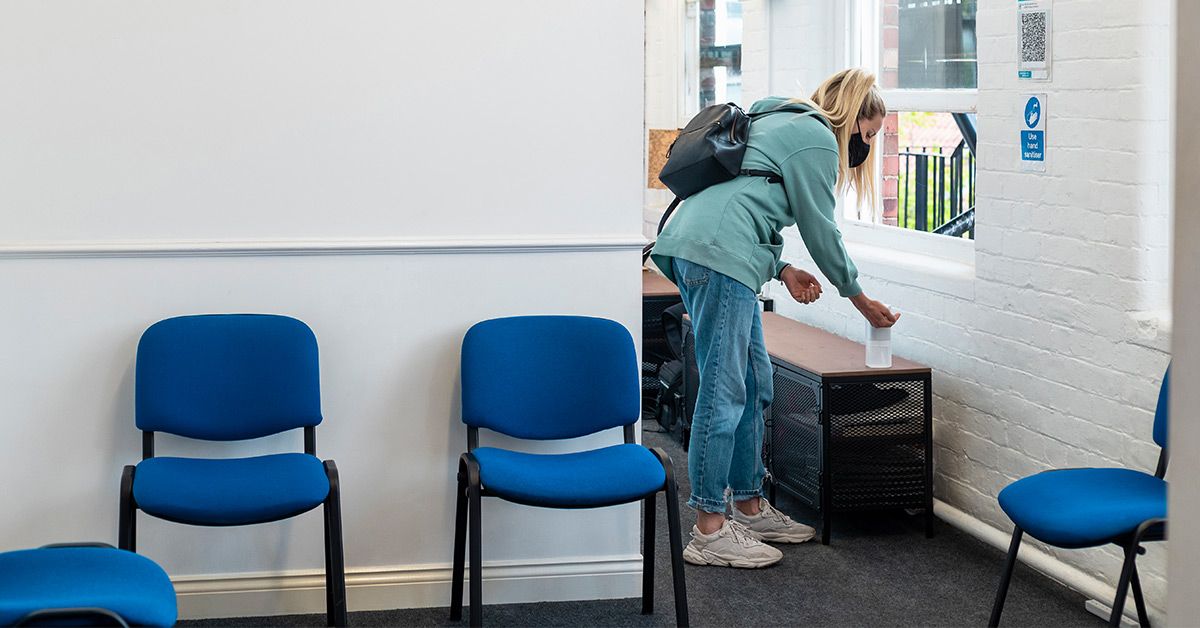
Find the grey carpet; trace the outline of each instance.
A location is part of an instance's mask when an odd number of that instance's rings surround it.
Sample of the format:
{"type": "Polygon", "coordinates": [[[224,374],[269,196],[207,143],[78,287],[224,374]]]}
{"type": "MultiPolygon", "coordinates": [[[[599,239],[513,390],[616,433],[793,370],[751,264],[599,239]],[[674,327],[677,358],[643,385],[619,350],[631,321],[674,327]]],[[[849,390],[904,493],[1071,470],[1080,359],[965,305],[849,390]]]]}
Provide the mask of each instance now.
{"type": "MultiPolygon", "coordinates": [[[[1004,553],[941,523],[933,540],[924,538],[922,517],[897,512],[835,516],[831,546],[821,546],[818,541],[782,547],[785,557],[780,564],[766,569],[752,570],[686,566],[691,625],[701,626],[986,626],[1004,558],[1004,553]]],[[[656,615],[642,616],[640,599],[495,605],[484,608],[484,623],[493,626],[668,626],[675,625],[665,513],[660,500],[656,549],[656,615]]],[[[1084,598],[1021,565],[1014,576],[1002,622],[1002,626],[1101,626],[1103,622],[1083,610],[1084,598]]],[[[354,626],[466,626],[466,622],[449,622],[447,608],[352,612],[349,619],[354,626]]],[[[180,626],[324,626],[324,615],[294,615],[181,622],[180,626]]],[[[667,435],[647,432],[644,443],[665,448],[672,457],[679,475],[681,502],[687,495],[686,453],[667,435]]],[[[778,506],[799,520],[816,524],[816,515],[781,494],[778,506]]],[[[694,520],[692,512],[683,506],[684,543],[694,520]]]]}

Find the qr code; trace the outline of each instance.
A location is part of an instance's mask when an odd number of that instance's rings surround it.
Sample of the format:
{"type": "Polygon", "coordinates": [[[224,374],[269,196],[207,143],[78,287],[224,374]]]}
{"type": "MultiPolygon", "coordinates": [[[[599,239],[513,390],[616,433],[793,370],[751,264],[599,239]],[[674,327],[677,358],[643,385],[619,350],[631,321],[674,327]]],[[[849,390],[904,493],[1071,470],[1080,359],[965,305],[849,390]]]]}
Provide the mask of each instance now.
{"type": "Polygon", "coordinates": [[[1020,39],[1021,43],[1020,58],[1022,63],[1044,63],[1046,55],[1046,12],[1031,12],[1021,14],[1021,32],[1020,39]]]}

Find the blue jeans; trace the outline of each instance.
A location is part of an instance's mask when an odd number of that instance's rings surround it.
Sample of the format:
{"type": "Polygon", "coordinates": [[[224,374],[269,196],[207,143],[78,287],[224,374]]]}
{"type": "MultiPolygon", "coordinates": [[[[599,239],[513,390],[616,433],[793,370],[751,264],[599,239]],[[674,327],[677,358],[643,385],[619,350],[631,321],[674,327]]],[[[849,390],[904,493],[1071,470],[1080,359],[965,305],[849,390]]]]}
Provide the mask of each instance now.
{"type": "Polygon", "coordinates": [[[761,496],[764,473],[761,455],[764,428],[763,411],[773,398],[772,367],[764,344],[761,317],[756,294],[744,284],[703,266],[674,257],[673,268],[683,301],[692,321],[700,381],[692,422],[688,458],[691,494],[687,505],[708,512],[726,512],[726,488],[731,489],[734,502],[761,496]]]}

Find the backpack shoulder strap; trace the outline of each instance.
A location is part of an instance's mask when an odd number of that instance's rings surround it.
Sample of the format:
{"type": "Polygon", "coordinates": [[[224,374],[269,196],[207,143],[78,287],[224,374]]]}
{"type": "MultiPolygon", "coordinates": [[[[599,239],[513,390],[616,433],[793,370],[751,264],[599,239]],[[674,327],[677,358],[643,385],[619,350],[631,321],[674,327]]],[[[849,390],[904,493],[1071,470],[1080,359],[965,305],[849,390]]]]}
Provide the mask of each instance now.
{"type": "MultiPolygon", "coordinates": [[[[658,225],[656,233],[661,234],[669,218],[676,209],[682,200],[680,197],[676,196],[664,213],[658,225]]],[[[656,242],[651,242],[644,246],[642,254],[642,263],[645,264],[656,242]]]]}
{"type": "Polygon", "coordinates": [[[816,111],[799,104],[789,104],[785,104],[770,110],[752,113],[747,114],[751,121],[770,114],[788,112],[797,114],[800,117],[814,117],[828,128],[832,129],[831,125],[827,119],[816,111]]]}

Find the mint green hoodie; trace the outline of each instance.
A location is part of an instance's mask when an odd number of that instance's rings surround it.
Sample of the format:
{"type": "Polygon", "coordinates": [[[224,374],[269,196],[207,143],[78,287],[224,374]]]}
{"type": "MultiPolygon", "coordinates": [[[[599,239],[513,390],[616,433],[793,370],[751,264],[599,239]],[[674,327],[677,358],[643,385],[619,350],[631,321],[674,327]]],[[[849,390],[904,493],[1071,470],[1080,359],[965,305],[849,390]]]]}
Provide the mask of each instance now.
{"type": "MultiPolygon", "coordinates": [[[[836,140],[826,120],[818,115],[781,112],[759,118],[752,123],[742,168],[768,170],[782,174],[783,184],[773,184],[763,177],[740,176],[707,188],[683,201],[658,239],[652,251],[653,261],[674,282],[670,258],[678,257],[730,276],[757,293],[768,280],[778,277],[785,264],[779,260],[783,247],[782,230],[794,223],[818,268],[845,298],[860,294],[856,268],[846,252],[835,219],[835,190],[838,173],[839,154],[836,140]]],[[[771,109],[788,101],[774,96],[754,103],[748,110],[752,113],[771,109]]]]}

